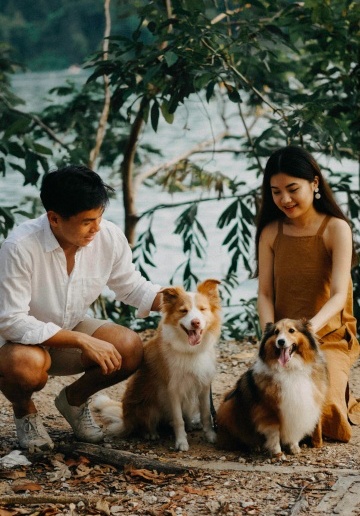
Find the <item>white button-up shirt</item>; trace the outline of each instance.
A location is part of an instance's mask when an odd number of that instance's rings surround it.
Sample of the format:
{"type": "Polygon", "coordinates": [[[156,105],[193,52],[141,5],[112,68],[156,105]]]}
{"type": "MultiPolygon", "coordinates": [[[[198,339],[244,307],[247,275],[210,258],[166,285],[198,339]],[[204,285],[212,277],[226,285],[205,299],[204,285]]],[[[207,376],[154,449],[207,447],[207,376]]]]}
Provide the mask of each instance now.
{"type": "Polygon", "coordinates": [[[85,318],[90,306],[103,291],[106,286],[115,293],[115,299],[138,308],[138,317],[144,317],[148,315],[155,297],[160,288],[145,279],[132,263],[132,253],[124,234],[116,225],[103,219],[99,231],[92,242],[78,250],[75,257],[75,266],[68,276],[65,254],[51,230],[46,213],[36,219],[27,221],[19,225],[2,244],[0,250],[0,329],[1,345],[5,340],[25,344],[36,344],[41,343],[52,337],[61,329],[72,329],[85,318]]]}

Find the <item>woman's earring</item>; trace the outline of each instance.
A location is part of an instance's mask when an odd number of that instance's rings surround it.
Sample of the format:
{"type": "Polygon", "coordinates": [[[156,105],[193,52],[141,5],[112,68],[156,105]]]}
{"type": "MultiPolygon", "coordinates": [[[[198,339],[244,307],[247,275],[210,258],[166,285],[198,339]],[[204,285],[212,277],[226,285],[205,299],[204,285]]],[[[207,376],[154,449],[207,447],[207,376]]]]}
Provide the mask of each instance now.
{"type": "Polygon", "coordinates": [[[314,191],[315,193],[314,197],[316,198],[314,199],[319,199],[321,198],[321,194],[319,193],[319,189],[317,186],[314,191]]]}

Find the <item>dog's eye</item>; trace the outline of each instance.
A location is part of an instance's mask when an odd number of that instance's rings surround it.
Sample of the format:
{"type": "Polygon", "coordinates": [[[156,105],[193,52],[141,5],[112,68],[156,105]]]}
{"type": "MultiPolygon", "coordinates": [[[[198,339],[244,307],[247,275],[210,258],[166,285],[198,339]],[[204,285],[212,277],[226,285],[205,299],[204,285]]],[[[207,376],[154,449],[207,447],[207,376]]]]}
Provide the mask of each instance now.
{"type": "Polygon", "coordinates": [[[207,307],[200,307],[200,309],[199,307],[200,311],[206,311],[207,309],[207,307]]]}
{"type": "Polygon", "coordinates": [[[290,328],[289,331],[289,333],[295,333],[295,329],[294,328],[290,328]]]}
{"type": "Polygon", "coordinates": [[[277,335],[280,333],[279,329],[275,329],[274,334],[277,335]]]}
{"type": "Polygon", "coordinates": [[[181,313],[186,314],[188,313],[188,309],[184,308],[181,308],[180,311],[181,313]]]}

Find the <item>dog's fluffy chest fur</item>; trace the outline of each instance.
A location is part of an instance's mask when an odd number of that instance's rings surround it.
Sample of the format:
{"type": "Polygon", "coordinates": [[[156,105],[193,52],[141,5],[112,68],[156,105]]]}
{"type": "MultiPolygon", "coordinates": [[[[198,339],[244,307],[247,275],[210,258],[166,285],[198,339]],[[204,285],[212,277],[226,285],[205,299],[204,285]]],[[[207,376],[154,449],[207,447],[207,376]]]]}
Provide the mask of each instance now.
{"type": "Polygon", "coordinates": [[[300,368],[296,368],[285,370],[281,367],[275,372],[259,359],[254,366],[254,376],[262,376],[267,377],[269,382],[276,390],[276,396],[282,421],[281,430],[281,440],[286,442],[299,440],[302,436],[312,431],[319,417],[320,408],[316,399],[317,395],[317,389],[312,377],[313,372],[311,367],[304,366],[300,368]]]}
{"type": "Polygon", "coordinates": [[[216,337],[211,335],[206,335],[203,342],[195,348],[185,347],[179,346],[177,339],[173,339],[173,329],[164,327],[162,330],[163,340],[157,344],[161,346],[162,357],[166,366],[168,373],[169,383],[180,385],[182,390],[186,389],[188,380],[190,384],[209,384],[213,378],[216,372],[216,353],[215,351],[216,337]]]}

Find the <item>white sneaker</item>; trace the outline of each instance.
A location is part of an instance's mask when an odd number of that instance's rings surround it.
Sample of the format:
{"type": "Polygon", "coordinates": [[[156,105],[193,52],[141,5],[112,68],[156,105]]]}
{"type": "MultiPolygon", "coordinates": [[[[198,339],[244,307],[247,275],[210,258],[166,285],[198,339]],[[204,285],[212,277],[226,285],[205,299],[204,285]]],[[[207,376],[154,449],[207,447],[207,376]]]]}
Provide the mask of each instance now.
{"type": "Polygon", "coordinates": [[[71,426],[77,439],[81,441],[92,443],[97,443],[103,440],[104,434],[99,426],[94,421],[88,405],[90,400],[78,407],[70,405],[68,402],[65,388],[63,388],[55,400],[55,406],[71,426]]]}
{"type": "Polygon", "coordinates": [[[33,413],[20,418],[14,418],[18,440],[21,448],[27,449],[31,453],[53,450],[54,444],[47,432],[38,413],[33,413]]]}

